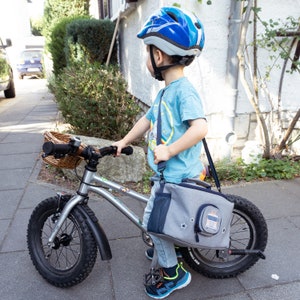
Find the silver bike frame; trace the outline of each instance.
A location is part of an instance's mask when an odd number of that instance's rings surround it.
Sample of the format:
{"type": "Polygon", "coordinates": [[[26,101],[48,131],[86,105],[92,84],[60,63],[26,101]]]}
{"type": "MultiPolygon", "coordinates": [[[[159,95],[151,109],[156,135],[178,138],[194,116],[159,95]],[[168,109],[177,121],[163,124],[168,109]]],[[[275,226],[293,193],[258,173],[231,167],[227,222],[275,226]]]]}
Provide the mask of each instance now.
{"type": "Polygon", "coordinates": [[[123,203],[121,199],[115,196],[110,192],[106,189],[108,188],[129,196],[137,200],[142,202],[147,203],[148,199],[146,196],[125,187],[109,180],[103,177],[98,176],[96,173],[85,169],[82,180],[76,195],[72,196],[70,200],[66,203],[48,240],[48,245],[53,245],[54,240],[59,230],[73,208],[78,204],[86,199],[89,192],[93,192],[103,197],[107,200],[113,205],[130,220],[141,230],[144,232],[146,232],[142,225],[142,220],[132,211],[123,203]],[[103,187],[93,185],[95,184],[101,184],[103,187]]]}

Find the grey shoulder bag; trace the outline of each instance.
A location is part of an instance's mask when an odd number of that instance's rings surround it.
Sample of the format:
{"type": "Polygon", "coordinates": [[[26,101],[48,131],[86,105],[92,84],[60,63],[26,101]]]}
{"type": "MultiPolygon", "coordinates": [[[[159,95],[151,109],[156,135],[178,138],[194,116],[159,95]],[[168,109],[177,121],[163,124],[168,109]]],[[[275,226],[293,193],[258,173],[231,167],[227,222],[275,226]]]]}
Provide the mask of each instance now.
{"type": "MultiPolygon", "coordinates": [[[[203,183],[203,187],[188,181],[179,184],[169,183],[164,180],[163,172],[166,166],[166,162],[162,162],[158,164],[158,169],[161,175],[160,184],[155,196],[153,208],[151,212],[147,227],[148,232],[161,238],[169,240],[180,246],[186,246],[203,248],[211,248],[220,249],[229,248],[230,230],[230,224],[232,216],[232,212],[234,204],[228,200],[220,191],[220,184],[205,140],[203,140],[205,149],[210,165],[215,182],[219,192],[212,191],[209,184],[203,183]]],[[[161,142],[161,103],[164,91],[161,96],[159,107],[157,125],[157,146],[161,142]]]]}

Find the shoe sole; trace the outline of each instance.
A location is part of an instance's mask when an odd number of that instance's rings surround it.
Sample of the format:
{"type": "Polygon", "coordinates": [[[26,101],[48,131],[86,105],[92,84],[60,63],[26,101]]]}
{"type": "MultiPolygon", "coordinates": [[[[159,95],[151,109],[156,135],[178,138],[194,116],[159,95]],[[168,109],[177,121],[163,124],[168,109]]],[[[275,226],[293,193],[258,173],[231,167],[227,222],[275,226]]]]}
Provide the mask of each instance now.
{"type": "Polygon", "coordinates": [[[166,294],[162,295],[154,296],[156,295],[150,295],[146,290],[145,288],[145,290],[146,294],[150,297],[156,299],[163,299],[167,297],[172,293],[177,290],[181,289],[187,286],[191,281],[191,275],[188,271],[186,274],[188,275],[184,282],[179,286],[177,286],[167,292],[166,294]]]}

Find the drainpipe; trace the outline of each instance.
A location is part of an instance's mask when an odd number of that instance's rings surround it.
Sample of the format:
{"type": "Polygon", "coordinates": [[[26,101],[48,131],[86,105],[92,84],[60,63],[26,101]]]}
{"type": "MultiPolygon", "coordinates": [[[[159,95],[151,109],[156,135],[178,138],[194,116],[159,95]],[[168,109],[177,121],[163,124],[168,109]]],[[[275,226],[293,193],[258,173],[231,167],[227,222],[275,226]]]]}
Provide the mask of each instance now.
{"type": "Polygon", "coordinates": [[[235,142],[237,138],[234,129],[234,124],[236,113],[236,108],[238,93],[238,85],[239,67],[239,63],[237,55],[238,50],[240,41],[241,13],[241,1],[231,0],[231,3],[228,28],[229,26],[228,43],[227,59],[226,74],[226,84],[229,89],[229,99],[227,107],[225,110],[225,118],[227,127],[227,131],[225,135],[225,139],[227,143],[227,147],[225,157],[230,158],[231,156],[232,146],[235,142]]]}

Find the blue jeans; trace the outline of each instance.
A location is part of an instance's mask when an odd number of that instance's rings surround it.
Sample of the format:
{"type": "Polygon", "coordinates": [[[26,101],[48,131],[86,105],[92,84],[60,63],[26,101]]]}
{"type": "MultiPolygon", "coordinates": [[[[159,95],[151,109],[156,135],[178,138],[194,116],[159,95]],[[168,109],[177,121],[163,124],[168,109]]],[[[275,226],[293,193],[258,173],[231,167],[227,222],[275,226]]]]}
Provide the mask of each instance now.
{"type": "MultiPolygon", "coordinates": [[[[178,264],[178,262],[175,250],[174,245],[173,243],[163,239],[151,235],[151,237],[155,246],[155,248],[157,252],[158,259],[158,263],[161,267],[165,268],[169,268],[174,266],[178,264]]],[[[149,199],[146,207],[144,211],[143,221],[143,225],[146,229],[147,227],[148,222],[152,209],[156,191],[159,187],[159,181],[154,181],[154,184],[151,190],[151,195],[149,199]]]]}

